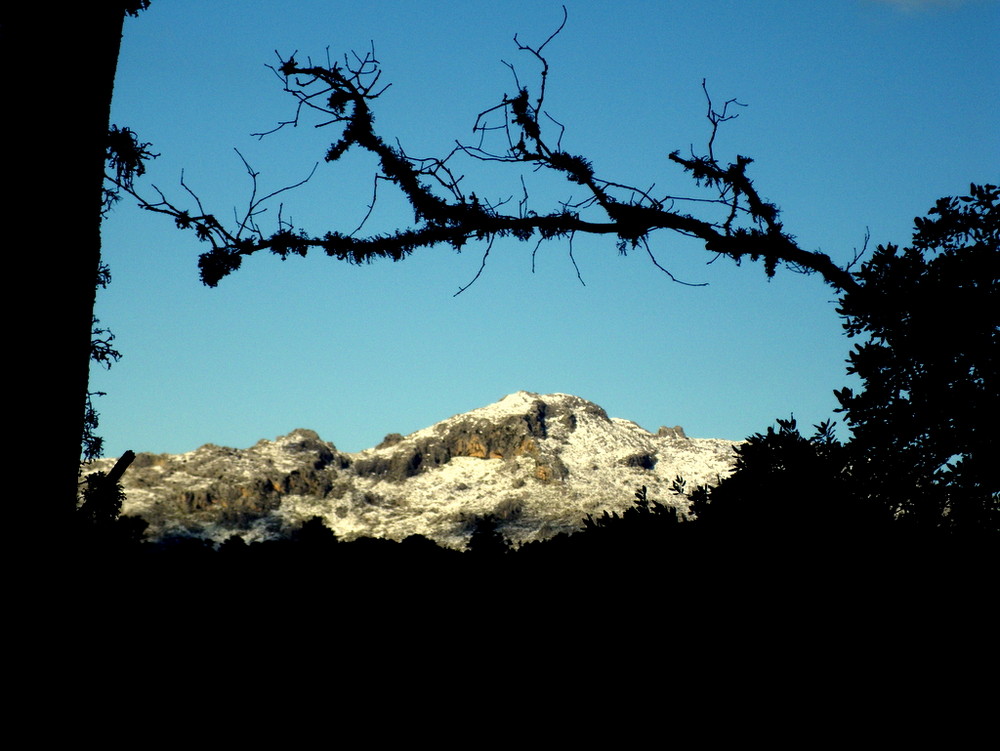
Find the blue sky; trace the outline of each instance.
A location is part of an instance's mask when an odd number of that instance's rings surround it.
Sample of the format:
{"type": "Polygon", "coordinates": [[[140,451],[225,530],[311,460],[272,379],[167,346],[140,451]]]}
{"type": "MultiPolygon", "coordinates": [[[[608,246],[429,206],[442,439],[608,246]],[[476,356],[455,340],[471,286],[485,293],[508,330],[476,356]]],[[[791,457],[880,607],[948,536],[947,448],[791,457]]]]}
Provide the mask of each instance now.
{"type": "MultiPolygon", "coordinates": [[[[306,426],[348,452],[374,445],[388,432],[406,433],[520,390],[574,393],[654,431],[660,425],[682,425],[691,436],[740,439],[792,414],[805,426],[835,416],[832,390],[849,383],[843,364],[851,344],[843,335],[832,292],[819,279],[782,271],[769,282],[760,266],[715,262],[696,242],[660,232],[652,237],[657,260],[680,278],[709,287],[674,284],[640,253],[619,257],[612,239],[576,238],[573,250],[585,286],[580,284],[564,241],[541,246],[531,271],[531,243],[497,242],[477,283],[457,297],[481,265],[482,249],[429,248],[402,262],[353,267],[319,256],[285,261],[258,254],[213,290],[201,284],[196,271],[202,245],[161,216],[142,212],[124,199],[103,226],[104,255],[113,283],[99,294],[97,313],[125,357],[109,371],[93,370],[91,389],[108,392],[97,401],[107,456],[132,450],[179,453],[209,442],[238,448],[306,426]]],[[[1000,3],[990,0],[960,2],[745,0],[567,2],[569,23],[546,50],[551,65],[546,109],[567,127],[563,147],[592,159],[600,178],[699,195],[666,154],[676,149],[702,152],[708,136],[702,78],[717,102],[734,97],[749,105],[720,132],[715,148],[720,159],[749,154],[756,187],[783,210],[786,227],[806,249],[822,250],[845,264],[871,231],[871,244],[909,241],[915,215],[923,215],[937,198],[1000,179],[1000,52],[1000,3]]],[[[303,179],[339,134],[329,129],[289,128],[262,140],[250,136],[290,117],[294,104],[269,68],[279,52],[318,59],[374,47],[391,87],[377,104],[377,125],[414,155],[444,155],[457,139],[469,141],[475,116],[515,89],[507,61],[531,84],[537,69],[511,39],[540,44],[562,20],[561,2],[439,1],[378,3],[154,0],[149,10],[126,22],[111,121],[132,128],[160,154],[143,181],[181,203],[180,171],[208,209],[224,217],[245,204],[250,186],[236,147],[259,173],[262,191],[303,179]]],[[[375,164],[360,154],[320,168],[310,184],[284,196],[283,214],[316,233],[353,230],[367,210],[375,164]]],[[[466,163],[467,188],[496,200],[519,192],[518,172],[507,165],[466,163]]],[[[389,230],[410,221],[404,206],[383,186],[371,230],[389,230]]],[[[539,212],[550,210],[544,196],[569,197],[571,186],[528,173],[539,212]]]]}

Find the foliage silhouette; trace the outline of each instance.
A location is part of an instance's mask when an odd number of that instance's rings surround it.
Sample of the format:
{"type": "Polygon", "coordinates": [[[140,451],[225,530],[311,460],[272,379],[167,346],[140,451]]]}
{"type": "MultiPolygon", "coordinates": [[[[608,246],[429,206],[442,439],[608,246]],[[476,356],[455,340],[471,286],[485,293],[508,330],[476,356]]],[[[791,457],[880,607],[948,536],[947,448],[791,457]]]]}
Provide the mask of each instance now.
{"type": "MultiPolygon", "coordinates": [[[[112,125],[107,135],[106,166],[115,173],[115,182],[106,181],[103,186],[102,217],[106,216],[120,197],[119,184],[133,189],[135,179],[145,173],[145,162],[158,156],[149,151],[150,143],[140,143],[132,129],[112,125]]],[[[128,450],[109,478],[100,473],[89,475],[83,482],[81,506],[77,510],[77,516],[87,518],[94,527],[106,535],[111,523],[117,522],[125,492],[119,482],[122,474],[134,458],[134,453],[128,450]]],[[[102,392],[92,392],[87,388],[81,442],[82,457],[84,464],[103,455],[103,439],[96,433],[99,423],[99,416],[94,404],[94,397],[106,395],[102,392]]],[[[108,369],[121,358],[121,353],[113,347],[114,335],[109,329],[101,328],[99,320],[92,315],[91,361],[108,369]]],[[[125,539],[130,542],[136,542],[145,528],[128,519],[122,519],[115,529],[126,530],[125,539]]],[[[111,280],[110,270],[106,264],[99,262],[96,289],[106,288],[111,280]]]]}
{"type": "Polygon", "coordinates": [[[510,544],[499,529],[502,519],[493,513],[480,516],[476,516],[468,523],[472,530],[466,552],[472,558],[479,561],[496,560],[510,553],[510,544]]]}
{"type": "Polygon", "coordinates": [[[125,499],[125,494],[114,473],[107,475],[101,471],[87,476],[82,494],[82,501],[76,516],[76,533],[74,542],[77,549],[89,548],[88,553],[110,553],[137,552],[142,544],[142,537],[149,523],[140,517],[121,515],[122,504],[125,499]]]}
{"type": "Polygon", "coordinates": [[[733,473],[714,486],[700,486],[689,494],[690,512],[704,536],[720,538],[730,545],[742,540],[757,544],[767,541],[771,546],[799,542],[811,545],[842,541],[844,537],[864,529],[871,530],[875,521],[867,508],[855,502],[847,448],[835,438],[833,424],[829,421],[816,426],[814,436],[807,438],[800,433],[794,418],[777,420],[777,429],[770,427],[763,433],[754,434],[736,448],[736,461],[733,473]]]}
{"type": "MultiPolygon", "coordinates": [[[[151,144],[140,142],[137,135],[129,128],[111,124],[107,136],[105,158],[106,168],[114,174],[114,181],[106,180],[102,186],[102,217],[106,217],[121,197],[121,190],[118,186],[134,189],[135,179],[145,174],[145,162],[160,156],[149,151],[151,144]]],[[[82,443],[82,455],[85,462],[102,456],[103,440],[95,432],[99,423],[99,417],[92,399],[105,393],[87,391],[82,443]]],[[[91,351],[91,361],[108,368],[120,359],[122,354],[111,346],[115,337],[109,329],[99,327],[99,321],[94,315],[93,320],[91,351]]],[[[96,282],[97,289],[106,288],[111,280],[110,268],[105,264],[100,262],[96,282]]]]}
{"type": "Polygon", "coordinates": [[[649,499],[647,487],[643,486],[636,491],[634,505],[623,512],[621,516],[614,512],[610,514],[605,510],[598,519],[589,514],[583,521],[584,532],[588,532],[598,539],[613,539],[613,533],[618,535],[633,530],[645,535],[655,535],[666,529],[672,530],[679,522],[676,508],[649,499]]]}
{"type": "MultiPolygon", "coordinates": [[[[103,392],[92,392],[88,390],[87,394],[82,441],[82,455],[84,463],[102,456],[103,441],[96,433],[99,422],[99,418],[93,402],[95,396],[104,396],[103,392]]],[[[98,319],[93,317],[91,356],[92,362],[99,364],[106,368],[110,368],[112,364],[121,358],[121,354],[112,345],[115,335],[108,329],[100,328],[98,319]]],[[[111,281],[110,271],[106,265],[102,264],[99,269],[99,274],[96,284],[97,288],[105,288],[111,281]]]]}
{"type": "Polygon", "coordinates": [[[859,375],[865,384],[858,394],[847,388],[835,393],[854,436],[851,442],[853,471],[860,481],[859,492],[888,508],[901,522],[927,530],[1000,532],[1000,481],[995,465],[995,416],[1000,413],[1000,390],[997,375],[998,331],[1000,327],[1000,189],[993,185],[972,185],[967,196],[941,198],[925,218],[917,217],[911,247],[880,246],[857,274],[860,284],[843,295],[839,308],[848,336],[864,338],[850,353],[848,372],[859,375]]]}
{"type": "Polygon", "coordinates": [[[848,540],[904,538],[916,544],[942,544],[955,535],[966,544],[978,537],[987,549],[1000,535],[1000,480],[995,469],[995,415],[1000,413],[996,358],[1000,320],[1000,192],[994,185],[970,186],[969,196],[941,198],[925,218],[916,217],[912,247],[880,246],[857,273],[860,284],[843,294],[838,308],[849,336],[866,338],[850,352],[848,372],[860,375],[864,387],[857,393],[848,388],[834,392],[853,434],[845,445],[834,439],[832,423],[821,424],[812,439],[801,436],[792,418],[751,437],[737,449],[736,471],[714,488],[700,487],[690,494],[690,510],[706,533],[728,537],[751,536],[773,540],[838,543],[848,540]]]}

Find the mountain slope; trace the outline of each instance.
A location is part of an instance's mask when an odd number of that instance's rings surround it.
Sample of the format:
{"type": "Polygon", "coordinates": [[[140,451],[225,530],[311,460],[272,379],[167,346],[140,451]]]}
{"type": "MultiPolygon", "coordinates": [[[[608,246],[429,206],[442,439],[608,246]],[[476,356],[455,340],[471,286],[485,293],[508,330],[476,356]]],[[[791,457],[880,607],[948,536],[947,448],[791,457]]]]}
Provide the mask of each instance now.
{"type": "MultiPolygon", "coordinates": [[[[689,484],[712,483],[731,470],[734,442],[716,439],[689,439],[680,428],[662,428],[654,435],[629,420],[609,417],[603,408],[576,396],[519,391],[485,407],[459,414],[406,436],[391,434],[378,446],[353,454],[343,453],[311,431],[302,429],[243,450],[210,445],[179,455],[139,454],[123,482],[128,497],[123,512],[147,519],[151,539],[191,535],[221,540],[237,533],[249,541],[280,537],[315,515],[343,539],[367,536],[398,539],[419,533],[449,547],[464,547],[476,518],[490,514],[502,520],[501,532],[514,543],[528,542],[579,529],[586,515],[627,509],[637,487],[647,485],[651,497],[668,504],[678,497],[669,491],[674,478],[681,475],[689,484]]],[[[105,469],[103,460],[91,469],[105,469]]]]}

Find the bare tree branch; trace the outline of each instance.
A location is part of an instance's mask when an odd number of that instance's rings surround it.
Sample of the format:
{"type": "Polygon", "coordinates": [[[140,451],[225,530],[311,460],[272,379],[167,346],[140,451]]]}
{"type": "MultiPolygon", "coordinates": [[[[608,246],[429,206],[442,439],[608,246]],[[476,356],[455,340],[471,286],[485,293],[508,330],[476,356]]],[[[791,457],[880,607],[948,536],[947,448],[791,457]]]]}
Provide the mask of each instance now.
{"type": "Polygon", "coordinates": [[[642,245],[654,266],[682,285],[655,257],[648,242],[655,231],[666,230],[701,241],[713,258],[762,261],[767,275],[772,277],[779,265],[802,273],[819,273],[835,290],[846,291],[858,286],[849,268],[838,267],[827,254],[802,249],[784,229],[778,208],[761,197],[746,171],[752,160],[740,155],[730,165],[719,161],[714,151],[719,126],[737,117],[731,108],[746,106],[731,98],[717,111],[703,79],[711,130],[705,156],[682,157],[676,150],[668,158],[688,173],[709,196],[655,196],[652,189],[598,176],[592,161],[563,149],[566,127],[544,110],[549,63],[542,51],[566,27],[565,7],[561,24],[535,48],[514,38],[517,49],[540,63],[539,83],[534,98],[509,63],[518,91],[479,113],[473,123],[474,144],[459,143],[443,158],[409,156],[397,140],[392,146],[375,130],[371,106],[389,87],[380,83],[382,71],[373,47],[363,55],[345,56],[343,62],[318,65],[298,62],[293,54],[272,68],[296,103],[294,115],[258,137],[304,122],[305,111],[315,112],[320,120],[314,127],[336,126],[341,133],[328,149],[324,160],[334,162],[351,149],[363,149],[378,159],[371,205],[359,226],[349,234],[333,231],[314,236],[279,219],[276,232],[266,237],[255,222],[265,202],[309,179],[257,198],[256,173],[246,164],[253,185],[246,212],[233,230],[227,231],[199,203],[197,216],[176,208],[160,194],[158,201],[140,203],[144,208],[173,216],[179,227],[194,229],[199,238],[213,246],[199,260],[203,281],[211,287],[240,266],[243,257],[265,249],[283,257],[319,249],[331,257],[354,263],[366,263],[381,257],[400,260],[418,249],[445,243],[460,251],[469,241],[488,241],[482,264],[471,284],[480,277],[496,238],[537,239],[531,262],[541,242],[562,237],[570,239],[570,258],[582,282],[571,240],[579,233],[614,236],[621,252],[642,245]],[[464,177],[454,163],[463,158],[512,166],[518,173],[522,191],[515,216],[500,210],[512,197],[492,201],[463,187],[464,177]],[[414,210],[414,224],[387,234],[358,236],[375,207],[379,180],[394,184],[414,210]],[[569,198],[542,212],[531,209],[523,168],[548,172],[585,191],[584,198],[569,198]],[[700,218],[676,209],[685,202],[695,206],[718,206],[724,218],[700,218]],[[549,138],[543,123],[557,127],[554,143],[549,138]]]}

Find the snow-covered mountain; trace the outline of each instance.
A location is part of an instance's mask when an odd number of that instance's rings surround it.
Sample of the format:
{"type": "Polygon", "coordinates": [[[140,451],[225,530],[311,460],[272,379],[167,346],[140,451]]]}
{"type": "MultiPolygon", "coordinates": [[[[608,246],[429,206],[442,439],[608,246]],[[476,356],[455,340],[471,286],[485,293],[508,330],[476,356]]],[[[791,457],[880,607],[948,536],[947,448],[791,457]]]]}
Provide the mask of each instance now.
{"type": "MultiPolygon", "coordinates": [[[[250,541],[281,537],[311,517],[319,516],[342,540],[365,536],[398,539],[418,533],[449,547],[464,547],[475,518],[491,514],[502,520],[501,532],[514,543],[544,539],[580,528],[586,515],[627,509],[638,487],[647,486],[650,498],[666,504],[684,501],[669,490],[676,476],[684,477],[689,487],[714,482],[731,471],[736,443],[724,440],[687,438],[681,428],[661,428],[655,435],[626,419],[610,418],[602,407],[576,396],[519,391],[483,408],[454,416],[406,436],[391,434],[378,446],[356,453],[342,453],[311,430],[299,429],[272,441],[262,440],[246,450],[207,445],[181,455],[138,454],[122,482],[128,496],[122,513],[144,517],[150,525],[147,535],[154,539],[182,535],[224,540],[235,533],[250,541]]],[[[107,470],[114,460],[100,460],[90,470],[107,470]]]]}

